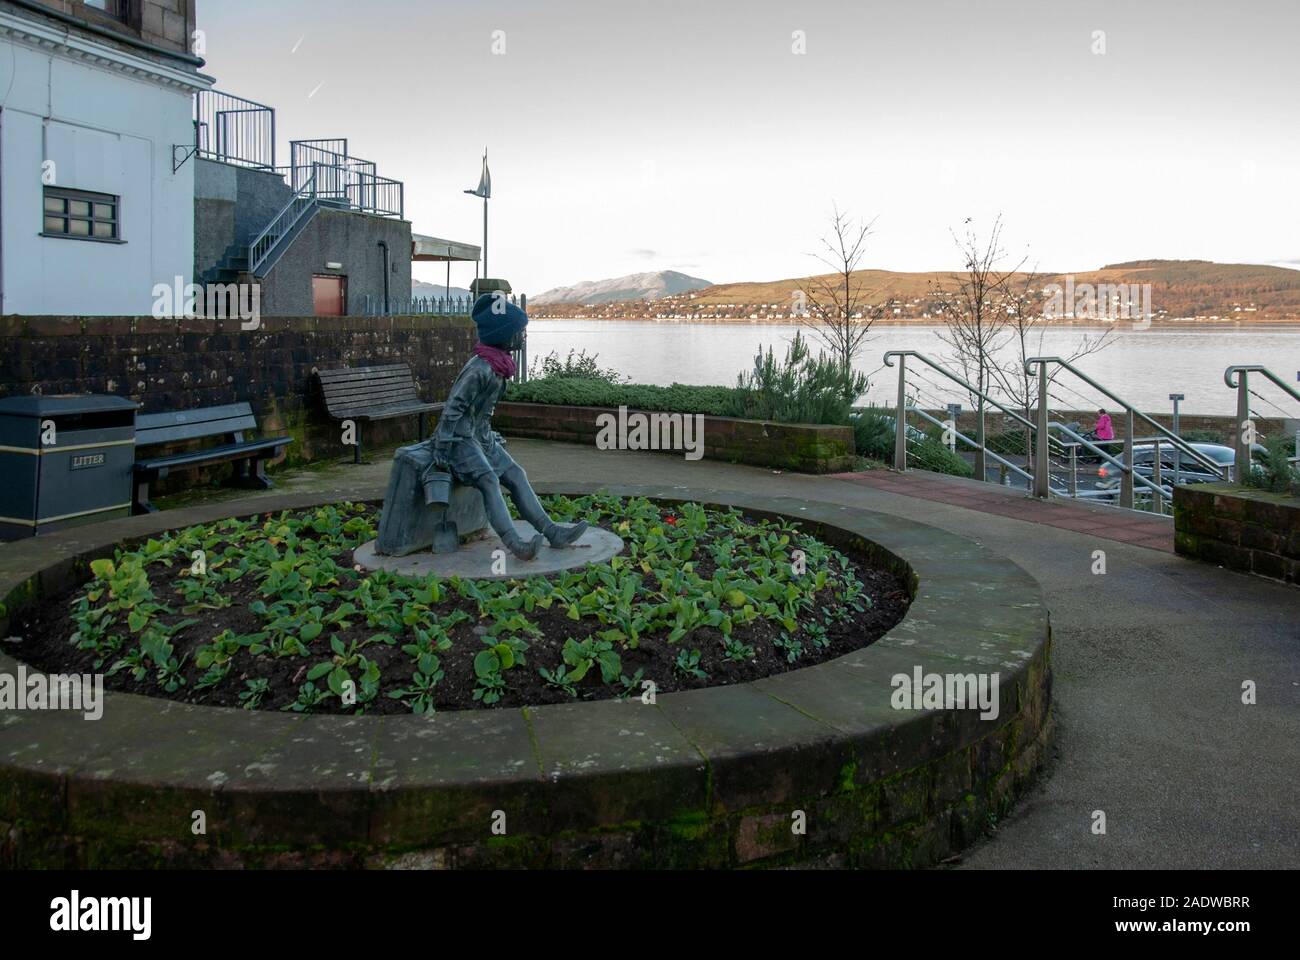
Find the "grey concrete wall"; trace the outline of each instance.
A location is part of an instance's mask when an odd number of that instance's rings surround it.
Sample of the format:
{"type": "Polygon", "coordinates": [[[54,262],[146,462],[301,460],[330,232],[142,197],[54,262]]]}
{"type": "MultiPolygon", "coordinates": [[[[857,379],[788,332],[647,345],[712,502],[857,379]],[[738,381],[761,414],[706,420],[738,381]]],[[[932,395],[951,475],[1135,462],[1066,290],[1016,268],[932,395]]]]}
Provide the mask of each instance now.
{"type": "Polygon", "coordinates": [[[270,224],[294,194],[282,177],[276,174],[195,157],[195,179],[195,276],[203,280],[214,281],[217,268],[231,246],[245,246],[270,224]]]}
{"type": "Polygon", "coordinates": [[[343,276],[347,278],[348,312],[353,315],[364,314],[367,294],[373,303],[383,302],[384,257],[378,243],[387,242],[389,251],[389,288],[391,298],[405,300],[411,296],[411,224],[407,222],[352,212],[321,209],[314,216],[263,281],[261,309],[265,316],[300,316],[313,314],[312,275],[343,276]],[[328,263],[342,263],[341,269],[327,268],[328,263]]]}

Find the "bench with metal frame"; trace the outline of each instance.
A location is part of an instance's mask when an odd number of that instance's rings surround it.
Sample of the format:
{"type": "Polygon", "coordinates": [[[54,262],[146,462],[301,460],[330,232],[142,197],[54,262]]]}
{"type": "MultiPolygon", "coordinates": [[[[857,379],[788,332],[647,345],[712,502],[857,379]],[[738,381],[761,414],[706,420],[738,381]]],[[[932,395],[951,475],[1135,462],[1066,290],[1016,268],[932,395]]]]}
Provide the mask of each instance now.
{"type": "Polygon", "coordinates": [[[190,410],[141,415],[136,418],[136,448],[221,437],[226,441],[220,445],[169,455],[138,459],[134,465],[133,514],[158,512],[149,499],[149,484],[167,477],[171,470],[200,467],[227,462],[237,465],[229,485],[258,489],[270,489],[273,485],[265,473],[265,462],[279,457],[285,448],[294,441],[292,437],[244,440],[244,431],[257,431],[258,425],[249,402],[190,410]]]}
{"type": "MultiPolygon", "coordinates": [[[[317,371],[327,414],[332,418],[341,421],[373,421],[417,415],[419,420],[419,440],[425,440],[426,414],[443,410],[444,403],[422,402],[412,372],[406,363],[375,366],[349,367],[317,371]]],[[[359,429],[354,436],[354,463],[361,463],[362,444],[359,429]]]]}

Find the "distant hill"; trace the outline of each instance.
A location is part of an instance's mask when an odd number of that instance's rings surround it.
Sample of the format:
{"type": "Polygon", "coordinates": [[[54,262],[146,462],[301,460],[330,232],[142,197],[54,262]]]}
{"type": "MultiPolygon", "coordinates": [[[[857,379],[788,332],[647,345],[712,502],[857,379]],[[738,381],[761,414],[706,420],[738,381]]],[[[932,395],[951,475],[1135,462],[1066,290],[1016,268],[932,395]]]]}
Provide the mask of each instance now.
{"type": "MultiPolygon", "coordinates": [[[[412,298],[438,298],[448,296],[448,289],[445,285],[412,280],[412,298]]],[[[468,297],[470,293],[469,289],[451,286],[449,295],[454,298],[468,297]]]]}
{"type": "Polygon", "coordinates": [[[565,287],[558,287],[529,298],[531,303],[541,305],[568,303],[573,304],[597,304],[626,301],[653,300],[710,287],[709,281],[672,271],[659,271],[597,281],[588,281],[565,287]]]}
{"type": "MultiPolygon", "coordinates": [[[[1151,284],[1151,305],[1157,321],[1185,320],[1300,323],[1300,270],[1268,265],[1220,264],[1207,261],[1143,260],[1105,265],[1102,269],[1072,273],[1075,284],[1151,284]]],[[[810,277],[769,281],[720,284],[646,301],[629,298],[624,303],[603,302],[596,311],[573,304],[548,306],[547,315],[643,318],[761,320],[776,321],[788,319],[795,291],[810,289],[810,277]]],[[[951,271],[911,273],[864,269],[853,274],[872,305],[886,305],[884,319],[895,321],[935,321],[940,292],[954,289],[960,277],[951,271]]],[[[1038,273],[1038,288],[1067,282],[1065,273],[1046,271],[1038,273]]]]}

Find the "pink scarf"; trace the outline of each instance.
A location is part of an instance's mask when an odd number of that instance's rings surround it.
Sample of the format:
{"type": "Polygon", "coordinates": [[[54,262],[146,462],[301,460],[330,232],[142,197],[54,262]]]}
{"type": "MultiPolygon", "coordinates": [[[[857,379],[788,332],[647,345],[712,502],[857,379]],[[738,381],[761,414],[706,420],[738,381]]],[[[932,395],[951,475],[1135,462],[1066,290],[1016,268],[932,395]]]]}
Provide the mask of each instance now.
{"type": "Polygon", "coordinates": [[[510,352],[478,342],[474,349],[475,354],[487,361],[495,373],[499,376],[509,379],[515,375],[517,369],[516,364],[510,352]]]}

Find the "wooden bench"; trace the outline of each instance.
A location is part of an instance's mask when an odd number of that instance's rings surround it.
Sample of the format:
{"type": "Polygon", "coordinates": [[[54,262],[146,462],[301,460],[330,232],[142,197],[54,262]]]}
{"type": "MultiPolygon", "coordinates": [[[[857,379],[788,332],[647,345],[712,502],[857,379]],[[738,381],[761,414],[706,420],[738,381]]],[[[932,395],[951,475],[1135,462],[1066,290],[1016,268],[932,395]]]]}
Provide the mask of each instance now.
{"type": "Polygon", "coordinates": [[[257,431],[257,423],[249,403],[243,403],[182,411],[136,416],[136,448],[219,437],[227,441],[220,445],[172,455],[141,459],[134,464],[133,512],[137,514],[157,512],[149,500],[149,484],[166,477],[172,469],[197,467],[226,462],[238,464],[230,484],[250,488],[269,489],[274,485],[265,475],[264,461],[276,458],[293,440],[292,436],[245,441],[244,431],[257,431]]]}
{"type": "MultiPolygon", "coordinates": [[[[419,441],[425,439],[425,414],[442,410],[443,403],[426,403],[421,400],[410,367],[405,364],[342,368],[317,371],[327,414],[335,420],[371,421],[396,418],[414,414],[419,416],[419,441]]],[[[354,462],[361,463],[361,436],[357,430],[354,446],[354,462]]]]}

